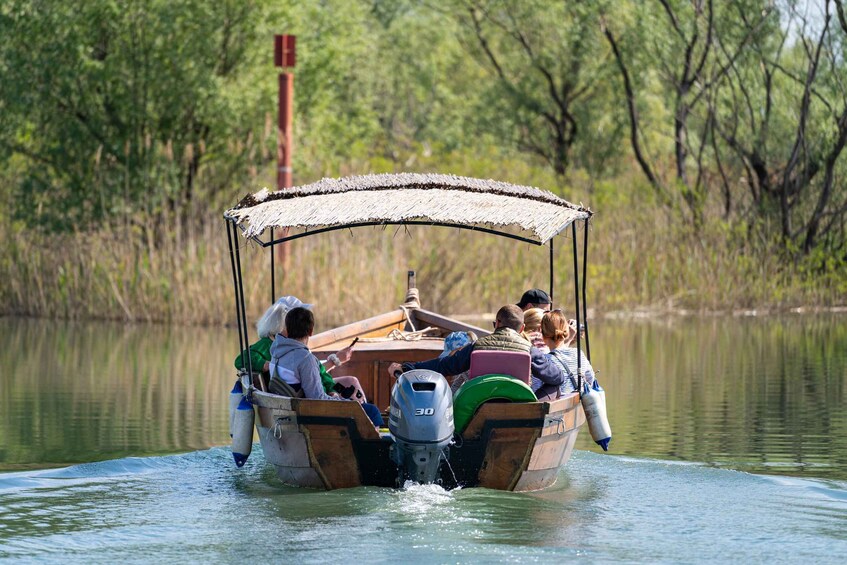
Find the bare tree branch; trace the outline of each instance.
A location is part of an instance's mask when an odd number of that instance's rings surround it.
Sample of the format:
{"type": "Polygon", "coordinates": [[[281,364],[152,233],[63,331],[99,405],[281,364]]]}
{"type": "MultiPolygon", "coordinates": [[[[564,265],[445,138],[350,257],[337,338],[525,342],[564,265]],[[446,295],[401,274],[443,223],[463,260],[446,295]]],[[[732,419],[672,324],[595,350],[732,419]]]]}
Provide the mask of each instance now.
{"type": "Polygon", "coordinates": [[[623,79],[626,96],[627,106],[630,123],[630,142],[640,167],[650,183],[659,193],[663,192],[662,186],[643,154],[638,137],[639,128],[640,129],[637,110],[635,102],[635,96],[628,70],[624,62],[616,41],[613,35],[606,24],[605,20],[601,21],[602,30],[611,47],[620,72],[623,79]]]}
{"type": "Polygon", "coordinates": [[[842,29],[847,34],[847,16],[845,16],[845,11],[842,0],[834,0],[838,17],[839,22],[842,29]]]}

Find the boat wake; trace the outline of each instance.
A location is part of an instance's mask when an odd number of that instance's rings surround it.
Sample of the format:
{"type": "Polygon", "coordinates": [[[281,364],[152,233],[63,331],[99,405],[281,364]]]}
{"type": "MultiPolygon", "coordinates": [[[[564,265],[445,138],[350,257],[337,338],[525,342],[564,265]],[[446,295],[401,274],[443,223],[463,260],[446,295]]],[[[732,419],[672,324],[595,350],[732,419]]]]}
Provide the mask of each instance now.
{"type": "Polygon", "coordinates": [[[120,561],[128,556],[142,561],[154,554],[163,561],[204,561],[225,555],[257,561],[274,553],[298,562],[337,561],[339,546],[353,562],[396,561],[396,547],[404,547],[407,562],[542,560],[583,555],[597,561],[655,561],[657,554],[672,562],[695,562],[706,556],[725,561],[783,560],[788,555],[812,562],[835,562],[847,549],[844,520],[847,515],[847,484],[841,481],[758,475],[703,465],[577,451],[553,488],[527,494],[479,488],[446,490],[439,485],[408,482],[399,489],[371,487],[325,491],[281,486],[260,449],[246,464],[253,472],[234,468],[229,448],[222,447],[178,455],[121,459],[54,469],[0,474],[0,558],[33,558],[120,561]],[[285,536],[243,537],[234,533],[234,519],[240,531],[285,532],[285,536]]]}

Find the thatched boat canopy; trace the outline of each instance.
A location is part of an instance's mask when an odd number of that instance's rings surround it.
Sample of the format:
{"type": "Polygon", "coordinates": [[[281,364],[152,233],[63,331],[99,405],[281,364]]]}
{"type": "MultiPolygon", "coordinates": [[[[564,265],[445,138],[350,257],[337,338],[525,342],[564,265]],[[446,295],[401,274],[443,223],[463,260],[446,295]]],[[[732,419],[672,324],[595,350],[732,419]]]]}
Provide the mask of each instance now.
{"type": "Polygon", "coordinates": [[[576,220],[587,220],[593,213],[588,209],[571,203],[547,191],[495,181],[449,175],[401,173],[357,176],[335,179],[325,179],[311,184],[271,193],[266,189],[247,196],[224,214],[225,218],[234,222],[247,238],[258,238],[269,228],[297,228],[310,232],[371,225],[442,225],[491,232],[543,245],[576,220]]]}

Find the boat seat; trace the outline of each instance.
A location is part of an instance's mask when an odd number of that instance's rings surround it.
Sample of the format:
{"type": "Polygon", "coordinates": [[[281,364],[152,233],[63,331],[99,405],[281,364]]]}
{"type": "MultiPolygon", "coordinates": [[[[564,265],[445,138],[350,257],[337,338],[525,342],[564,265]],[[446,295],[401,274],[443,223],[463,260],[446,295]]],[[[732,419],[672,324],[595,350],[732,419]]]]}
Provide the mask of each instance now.
{"type": "Polygon", "coordinates": [[[461,434],[470,422],[477,411],[483,404],[490,401],[521,402],[537,402],[535,395],[527,384],[514,378],[510,375],[496,374],[480,376],[465,383],[457,392],[453,402],[454,423],[456,432],[461,434]]]}
{"type": "Polygon", "coordinates": [[[484,350],[472,352],[468,378],[471,380],[488,374],[508,375],[528,385],[530,381],[530,353],[507,351],[484,350]]]}

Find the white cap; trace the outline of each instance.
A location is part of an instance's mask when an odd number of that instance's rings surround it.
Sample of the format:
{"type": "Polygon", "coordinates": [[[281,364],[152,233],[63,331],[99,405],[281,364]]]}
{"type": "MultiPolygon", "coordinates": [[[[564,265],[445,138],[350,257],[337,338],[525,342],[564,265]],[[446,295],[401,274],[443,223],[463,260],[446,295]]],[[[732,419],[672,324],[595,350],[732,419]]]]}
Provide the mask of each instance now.
{"type": "Polygon", "coordinates": [[[300,308],[311,309],[313,305],[304,303],[297,298],[293,296],[288,295],[282,297],[277,300],[276,304],[280,305],[285,307],[286,311],[289,311],[295,308],[302,307],[300,308]]]}

